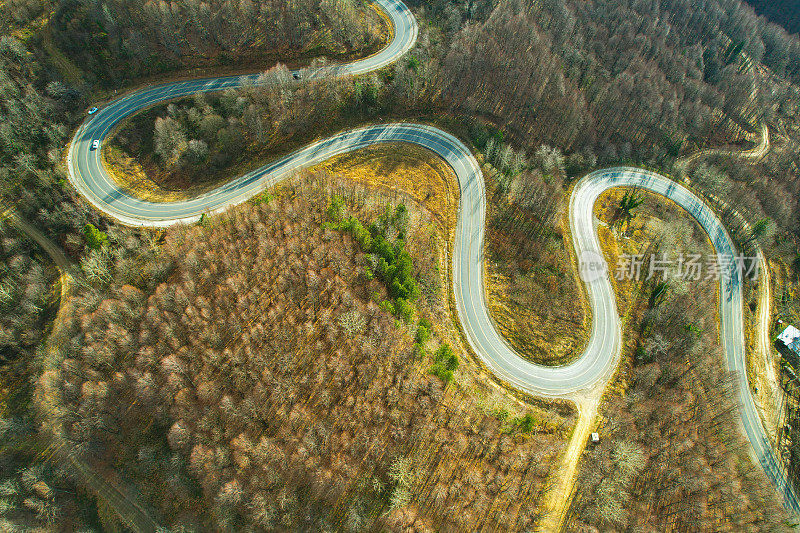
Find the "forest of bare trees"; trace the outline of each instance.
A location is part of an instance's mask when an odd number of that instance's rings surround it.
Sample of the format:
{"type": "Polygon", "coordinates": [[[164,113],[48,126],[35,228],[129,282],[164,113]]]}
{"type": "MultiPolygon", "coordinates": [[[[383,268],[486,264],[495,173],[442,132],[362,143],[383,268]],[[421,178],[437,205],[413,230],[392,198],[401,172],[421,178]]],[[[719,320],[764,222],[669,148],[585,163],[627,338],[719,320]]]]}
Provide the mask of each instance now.
{"type": "MultiPolygon", "coordinates": [[[[581,531],[580,524],[591,525],[602,531],[624,531],[639,528],[644,531],[687,530],[713,531],[730,530],[782,531],[785,524],[781,505],[772,487],[759,469],[749,458],[747,442],[739,430],[735,383],[722,367],[723,355],[717,344],[714,298],[697,298],[695,294],[676,294],[671,291],[665,302],[649,312],[650,332],[643,345],[647,362],[638,364],[631,370],[629,387],[624,396],[612,397],[604,413],[606,422],[600,430],[604,438],[584,455],[572,511],[571,531],[581,531]]],[[[703,290],[713,293],[713,284],[706,284],[703,290]]]]}
{"type": "Polygon", "coordinates": [[[658,161],[715,140],[715,130],[725,124],[722,111],[746,123],[759,109],[753,97],[754,74],[743,51],[751,51],[751,46],[740,48],[721,28],[712,26],[708,13],[685,3],[572,2],[560,1],[534,3],[509,1],[499,2],[484,20],[467,19],[464,27],[452,35],[452,42],[442,59],[440,82],[445,101],[458,109],[495,119],[522,144],[550,143],[568,151],[589,144],[603,161],[630,159],[658,161]]]}
{"type": "MultiPolygon", "coordinates": [[[[414,326],[399,326],[359,291],[367,282],[346,277],[364,270],[363,258],[349,237],[304,223],[321,217],[293,200],[211,220],[211,227],[167,231],[165,251],[158,235],[117,228],[76,197],[60,164],[70,132],[106,89],[135,84],[143,77],[191,67],[231,68],[323,56],[338,58],[372,50],[381,39],[377,20],[362,1],[113,2],[11,0],[0,5],[0,196],[77,259],[86,282],[62,345],[67,363],[39,381],[57,385],[70,409],[60,421],[74,444],[101,467],[136,481],[159,512],[193,523],[239,526],[262,521],[283,529],[334,522],[355,530],[376,522],[378,527],[525,529],[536,520],[533,505],[560,441],[550,434],[513,435],[507,422],[461,410],[452,386],[429,374],[437,346],[414,364],[414,326]],[[314,341],[304,344],[269,328],[283,320],[314,341]],[[270,306],[263,323],[237,310],[254,302],[270,306]],[[207,262],[222,282],[201,284],[194,269],[207,262]],[[305,298],[337,274],[341,281],[319,301],[305,298]],[[292,268],[281,273],[264,250],[283,251],[292,268]],[[385,366],[365,364],[373,348],[386,353],[385,366]],[[235,258],[258,266],[252,273],[236,271],[235,258]],[[322,250],[319,260],[302,240],[307,237],[322,250]],[[327,311],[326,330],[311,318],[327,311]],[[291,212],[286,226],[271,209],[291,212]],[[315,514],[320,503],[333,509],[331,516],[315,514]],[[210,322],[207,335],[186,335],[210,322]]],[[[737,205],[751,220],[773,220],[772,249],[796,269],[777,306],[794,310],[798,304],[798,189],[800,42],[735,0],[688,1],[590,0],[415,0],[422,36],[412,54],[381,73],[336,85],[212,96],[162,109],[146,123],[157,165],[201,168],[234,164],[237,133],[255,144],[277,134],[301,142],[326,114],[365,120],[401,117],[448,121],[498,169],[497,208],[488,228],[503,246],[494,249],[520,282],[539,265],[535,289],[570,295],[557,222],[572,178],[603,163],[645,162],[665,167],[698,147],[745,143],[762,119],[771,127],[771,151],[755,166],[711,159],[690,173],[699,186],[737,205]]],[[[662,310],[647,346],[654,360],[634,368],[630,395],[610,404],[612,435],[593,452],[598,469],[583,472],[574,520],[605,530],[630,525],[656,528],[696,518],[736,529],[771,524],[758,510],[774,508],[747,469],[737,436],[724,434],[733,416],[719,355],[711,346],[713,318],[681,299],[662,310]],[[690,345],[664,343],[664,334],[688,336],[672,320],[680,302],[705,322],[700,339],[690,345]],[[602,484],[606,475],[619,477],[619,485],[602,484]],[[610,513],[598,518],[596,504],[605,504],[610,513]],[[674,374],[691,355],[686,374],[674,374]],[[712,522],[730,515],[742,522],[712,522]]],[[[0,515],[30,526],[62,523],[96,526],[96,510],[75,505],[63,473],[20,451],[36,432],[27,405],[30,383],[41,375],[43,325],[51,304],[53,274],[31,245],[4,227],[0,247],[0,350],[3,360],[2,389],[22,391],[0,414],[0,434],[8,445],[1,454],[0,515]]]]}
{"type": "Polygon", "coordinates": [[[0,361],[12,361],[32,351],[43,340],[46,329],[43,320],[46,310],[50,309],[53,302],[53,295],[51,288],[55,271],[45,259],[44,265],[40,258],[32,256],[28,245],[12,228],[0,222],[0,361]]]}
{"type": "Polygon", "coordinates": [[[157,74],[192,65],[241,68],[246,65],[263,68],[263,61],[325,55],[333,57],[376,47],[381,41],[381,20],[364,0],[248,0],[244,1],[216,0],[207,1],[191,0],[134,2],[127,0],[116,0],[100,4],[90,0],[63,0],[58,3],[52,23],[55,43],[75,61],[82,65],[90,79],[107,87],[114,87],[142,76],[157,74]]]}
{"type": "MultiPolygon", "coordinates": [[[[379,281],[364,278],[365,257],[351,236],[323,226],[325,196],[306,188],[257,201],[196,226],[169,229],[157,256],[147,241],[120,243],[129,252],[106,258],[114,278],[98,276],[73,299],[74,310],[57,342],[63,359],[52,361],[41,382],[43,398],[55,393],[62,405],[48,411],[61,414],[53,421],[75,449],[102,469],[112,469],[137,486],[158,515],[185,526],[239,531],[248,526],[269,529],[323,529],[331,526],[356,532],[371,527],[398,529],[412,523],[431,529],[479,527],[525,529],[537,518],[535,502],[561,442],[530,417],[511,430],[495,417],[475,410],[443,381],[427,373],[431,362],[412,349],[414,330],[402,326],[377,306],[389,294],[379,281]],[[129,263],[144,260],[153,267],[146,275],[136,276],[129,263]]],[[[428,336],[417,335],[417,341],[432,343],[428,336]]]]}
{"type": "MultiPolygon", "coordinates": [[[[629,322],[624,361],[616,383],[604,398],[599,422],[600,443],[590,443],[581,460],[578,479],[568,521],[567,531],[745,531],[785,531],[787,519],[776,492],[759,466],[750,459],[749,443],[740,428],[735,377],[725,369],[724,355],[720,347],[717,311],[717,280],[687,281],[671,274],[657,273],[650,279],[637,282],[616,281],[620,310],[629,322]]],[[[611,192],[601,199],[601,221],[612,225],[615,217],[626,221],[618,227],[608,247],[612,264],[624,253],[635,251],[708,254],[710,249],[705,236],[696,224],[681,218],[677,207],[642,192],[611,192]],[[632,218],[619,217],[621,200],[635,198],[632,218]]]]}

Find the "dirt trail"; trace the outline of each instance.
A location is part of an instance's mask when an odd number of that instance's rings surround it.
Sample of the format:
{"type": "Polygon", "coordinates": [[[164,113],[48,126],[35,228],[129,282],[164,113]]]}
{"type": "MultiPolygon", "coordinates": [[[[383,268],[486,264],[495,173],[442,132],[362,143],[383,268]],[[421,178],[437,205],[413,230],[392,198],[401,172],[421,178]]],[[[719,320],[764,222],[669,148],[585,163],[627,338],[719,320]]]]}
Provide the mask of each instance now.
{"type": "MultiPolygon", "coordinates": [[[[770,337],[771,315],[771,308],[772,298],[771,293],[769,265],[763,253],[759,250],[758,254],[759,260],[759,274],[758,283],[759,287],[756,322],[755,326],[756,330],[756,352],[764,361],[766,382],[769,386],[768,397],[777,398],[779,393],[779,384],[773,359],[772,343],[770,337]]],[[[774,429],[775,420],[765,420],[767,428],[774,429]]],[[[764,413],[765,419],[769,417],[764,413]]]]}
{"type": "Polygon", "coordinates": [[[75,64],[64,55],[54,42],[52,35],[52,30],[48,24],[41,33],[42,41],[42,46],[47,53],[53,64],[70,84],[75,87],[80,86],[83,81],[83,73],[75,64]]]}
{"type": "Polygon", "coordinates": [[[602,390],[598,390],[593,396],[576,399],[579,415],[568,446],[563,455],[558,468],[550,475],[551,483],[543,507],[544,511],[543,517],[536,530],[544,533],[556,532],[561,530],[570,504],[579,461],[590,437],[598,411],[599,399],[602,390]]]}
{"type": "Polygon", "coordinates": [[[730,157],[740,159],[760,159],[769,151],[770,145],[770,140],[768,126],[764,122],[761,126],[761,138],[758,145],[751,149],[747,150],[739,150],[723,148],[708,148],[690,154],[676,162],[675,167],[680,170],[679,174],[684,174],[691,164],[702,158],[712,156],[717,156],[730,157]]]}

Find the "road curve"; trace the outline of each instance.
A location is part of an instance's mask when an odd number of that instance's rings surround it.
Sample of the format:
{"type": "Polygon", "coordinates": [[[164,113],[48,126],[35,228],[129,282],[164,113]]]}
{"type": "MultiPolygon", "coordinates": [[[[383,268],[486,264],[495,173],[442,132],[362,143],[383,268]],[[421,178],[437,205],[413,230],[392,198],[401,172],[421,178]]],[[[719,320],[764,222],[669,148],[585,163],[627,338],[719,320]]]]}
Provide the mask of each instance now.
{"type": "Polygon", "coordinates": [[[770,147],[769,129],[765,121],[760,127],[760,139],[757,145],[750,149],[746,150],[739,150],[723,148],[707,148],[692,153],[677,161],[675,167],[680,173],[685,173],[690,166],[700,159],[711,156],[724,157],[728,157],[738,159],[759,159],[765,156],[770,147]]]}
{"type": "MultiPolygon", "coordinates": [[[[179,221],[191,221],[203,213],[218,211],[245,200],[248,194],[252,195],[259,185],[254,183],[256,176],[264,175],[263,169],[252,172],[209,193],[188,201],[171,204],[151,204],[137,200],[120,191],[103,167],[99,150],[92,150],[92,141],[103,141],[119,121],[157,103],[201,92],[217,92],[230,88],[240,88],[257,85],[260,73],[246,75],[195,79],[145,88],[113,101],[86,119],[77,131],[69,145],[67,163],[71,183],[95,207],[126,224],[139,225],[164,226],[179,221]]],[[[419,33],[415,17],[401,0],[376,0],[376,6],[384,11],[392,25],[392,40],[376,54],[347,64],[324,67],[316,70],[303,70],[303,77],[314,77],[359,75],[385,67],[404,55],[415,45],[419,33]]]]}
{"type": "MultiPolygon", "coordinates": [[[[89,149],[93,140],[103,140],[117,122],[137,111],[163,101],[198,92],[212,92],[254,84],[258,75],[250,75],[185,81],[144,89],[112,102],[83,123],[70,144],[68,162],[70,180],[79,192],[99,210],[127,225],[162,226],[197,220],[202,214],[218,212],[242,202],[300,170],[342,153],[383,142],[404,142],[420,145],[438,154],[454,169],[460,185],[460,204],[453,255],[453,286],[458,314],[472,350],[498,378],[519,389],[537,396],[574,399],[607,383],[617,366],[621,351],[621,328],[615,297],[607,272],[585,283],[592,313],[592,333],[582,356],[567,366],[547,367],[531,363],[512,350],[492,325],[485,302],[483,260],[486,202],[484,179],[479,165],[464,143],[442,130],[424,125],[402,123],[370,126],[347,131],[308,146],[270,164],[239,177],[218,188],[191,200],[168,203],[154,203],[141,200],[120,189],[104,170],[98,151],[89,149]]],[[[569,217],[576,257],[603,258],[594,225],[593,207],[600,194],[613,187],[636,186],[661,194],[685,208],[704,228],[719,254],[735,255],[735,246],[713,210],[686,188],[658,174],[639,169],[619,167],[595,171],[577,183],[570,200],[569,217]]],[[[721,282],[720,310],[722,343],[728,368],[736,373],[743,427],[753,447],[753,454],[785,497],[789,508],[797,510],[797,500],[782,478],[754,406],[746,378],[741,283],[735,271],[728,282],[721,282]]],[[[350,64],[324,68],[309,75],[355,75],[381,68],[407,53],[417,38],[417,26],[412,14],[400,0],[378,0],[378,5],[385,10],[394,27],[392,42],[378,54],[350,64]]]]}

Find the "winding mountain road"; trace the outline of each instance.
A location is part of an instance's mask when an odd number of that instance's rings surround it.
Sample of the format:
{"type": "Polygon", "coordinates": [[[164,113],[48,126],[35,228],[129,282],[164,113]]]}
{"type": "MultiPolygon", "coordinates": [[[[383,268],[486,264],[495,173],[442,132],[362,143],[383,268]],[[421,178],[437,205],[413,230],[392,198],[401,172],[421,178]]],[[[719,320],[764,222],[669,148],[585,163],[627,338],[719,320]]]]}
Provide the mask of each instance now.
{"type": "MultiPolygon", "coordinates": [[[[533,395],[576,400],[603,388],[617,368],[621,351],[621,323],[607,269],[585,282],[592,313],[592,332],[581,358],[566,366],[548,367],[530,363],[511,349],[492,325],[485,302],[483,261],[486,202],[484,179],[479,164],[465,145],[455,137],[439,129],[424,125],[403,123],[370,126],[347,131],[308,146],[270,164],[239,177],[204,195],[185,201],[162,203],[145,202],[120,189],[103,167],[99,151],[90,149],[93,140],[102,141],[120,120],[156,103],[199,92],[211,92],[257,84],[258,74],[184,81],[143,89],[112,102],[84,122],[71,141],[68,157],[70,181],[89,202],[106,214],[128,225],[161,226],[198,220],[202,214],[218,212],[242,202],[300,170],[337,155],[382,142],[408,142],[428,148],[443,158],[456,173],[460,188],[460,202],[453,258],[453,286],[457,311],[470,346],[489,370],[506,383],[533,395]]],[[[734,244],[712,209],[686,188],[658,174],[640,169],[619,167],[595,171],[577,183],[570,201],[569,217],[576,257],[591,259],[580,266],[604,267],[603,256],[594,224],[593,207],[598,197],[611,187],[636,186],[661,194],[686,209],[702,225],[719,254],[736,255],[734,244]]],[[[728,368],[736,372],[743,427],[752,445],[755,457],[784,496],[788,508],[798,510],[797,499],[783,479],[755,410],[746,377],[741,281],[736,272],[731,272],[730,280],[720,283],[721,338],[728,368]]],[[[401,0],[377,0],[394,27],[392,42],[378,54],[353,63],[323,69],[308,74],[314,76],[356,75],[382,68],[405,54],[415,43],[418,31],[414,17],[401,0]]]]}

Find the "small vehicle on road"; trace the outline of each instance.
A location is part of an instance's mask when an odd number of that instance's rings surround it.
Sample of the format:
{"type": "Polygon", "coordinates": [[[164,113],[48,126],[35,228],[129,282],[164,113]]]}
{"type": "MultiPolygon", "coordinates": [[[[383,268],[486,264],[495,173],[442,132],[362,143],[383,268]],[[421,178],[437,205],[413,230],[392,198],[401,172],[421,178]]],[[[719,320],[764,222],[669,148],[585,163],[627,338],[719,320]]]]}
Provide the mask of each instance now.
{"type": "Polygon", "coordinates": [[[89,115],[91,115],[97,112],[98,110],[98,108],[96,107],[92,107],[88,112],[89,115]]]}
{"type": "Polygon", "coordinates": [[[96,150],[98,149],[100,145],[100,141],[98,140],[93,140],[91,148],[92,150],[96,150]]]}
{"type": "Polygon", "coordinates": [[[298,80],[302,77],[301,76],[299,72],[294,72],[293,75],[293,79],[298,80]]]}

